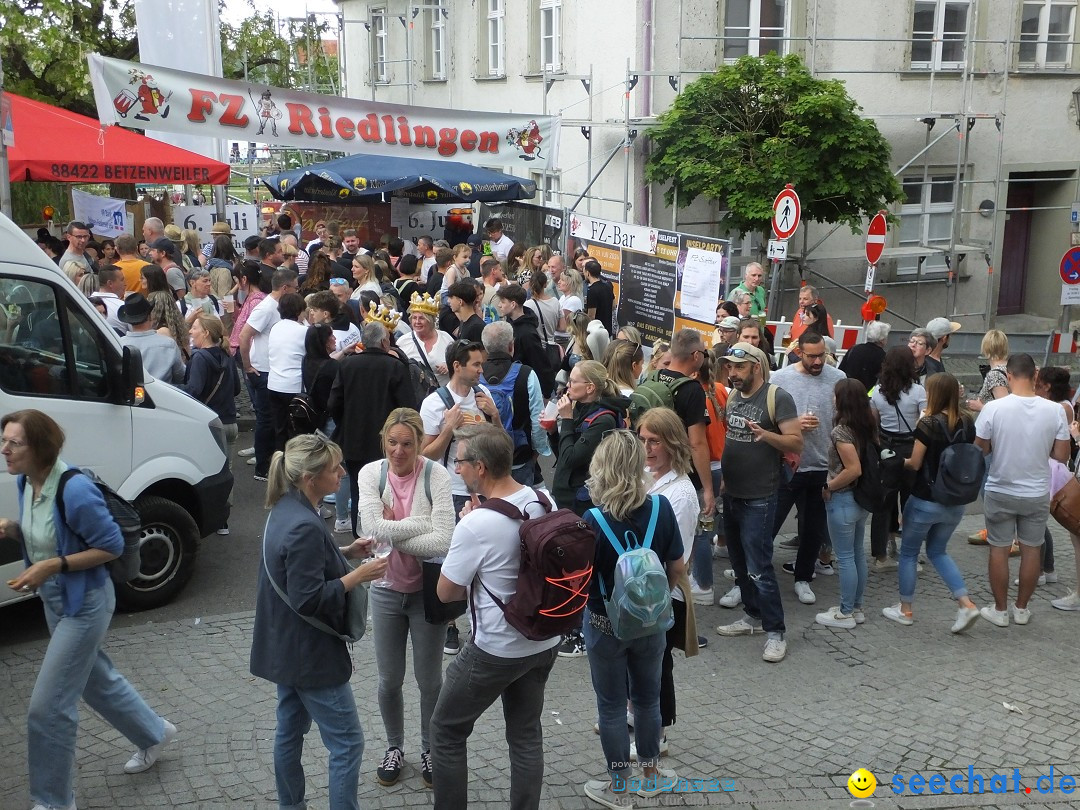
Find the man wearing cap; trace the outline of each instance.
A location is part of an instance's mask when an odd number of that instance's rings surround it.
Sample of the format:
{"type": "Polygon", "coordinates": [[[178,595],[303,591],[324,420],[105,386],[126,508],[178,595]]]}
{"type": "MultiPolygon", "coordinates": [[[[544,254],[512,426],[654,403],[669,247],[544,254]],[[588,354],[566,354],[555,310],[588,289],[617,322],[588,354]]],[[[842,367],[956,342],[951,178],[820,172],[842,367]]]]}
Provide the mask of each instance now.
{"type": "Polygon", "coordinates": [[[210,240],[201,246],[201,253],[205,258],[209,259],[212,253],[215,241],[217,237],[223,235],[232,237],[231,227],[227,221],[222,220],[213,222],[211,227],[210,240]]]}
{"type": "Polygon", "coordinates": [[[150,261],[165,271],[166,278],[177,299],[183,298],[187,291],[187,283],[183,272],[176,260],[176,249],[174,243],[167,238],[162,237],[149,244],[150,261]]]}
{"type": "Polygon", "coordinates": [[[937,342],[925,359],[926,365],[926,376],[945,371],[945,367],[942,358],[943,351],[948,347],[951,334],[961,329],[961,324],[943,317],[937,317],[928,322],[925,329],[933,335],[937,342]]]}
{"type": "Polygon", "coordinates": [[[327,235],[327,226],[325,220],[320,220],[316,222],[314,230],[315,230],[316,238],[308,242],[305,248],[309,255],[312,255],[323,246],[325,238],[327,235]]]}
{"type": "Polygon", "coordinates": [[[141,355],[144,372],[157,379],[168,383],[179,384],[184,382],[185,371],[178,345],[172,337],[158,334],[150,320],[152,306],[142,293],[131,293],[117,312],[117,319],[130,327],[130,331],[119,339],[123,345],[138,349],[141,355]]]}
{"type": "Polygon", "coordinates": [[[174,246],[178,264],[182,267],[185,278],[195,269],[185,251],[185,243],[183,230],[174,224],[165,225],[165,236],[172,242],[174,246]]]}
{"type": "Polygon", "coordinates": [[[243,243],[244,251],[244,261],[250,260],[259,263],[259,253],[258,251],[259,245],[262,240],[260,236],[252,234],[246,237],[243,243]]]}
{"type": "Polygon", "coordinates": [[[745,292],[751,297],[750,314],[755,317],[764,316],[766,311],[766,291],[764,285],[765,272],[761,264],[752,261],[746,266],[743,280],[734,290],[745,292]]]}
{"type": "Polygon", "coordinates": [[[716,629],[721,636],[737,636],[763,632],[767,635],[762,659],[768,662],[780,662],[786,655],[784,613],[772,559],[773,545],[772,540],[783,453],[801,453],[803,446],[802,430],[794,400],[789,393],[768,383],[768,359],[758,347],[739,342],[729,350],[731,393],[726,410],[727,434],[722,460],[725,488],[723,496],[725,533],[730,557],[745,608],[745,617],[716,629]],[[773,408],[769,406],[770,387],[775,389],[773,408]]]}
{"type": "Polygon", "coordinates": [[[723,343],[725,349],[737,341],[737,335],[739,328],[740,322],[738,318],[733,316],[726,316],[720,320],[713,334],[712,343],[712,347],[716,348],[723,343]]]}

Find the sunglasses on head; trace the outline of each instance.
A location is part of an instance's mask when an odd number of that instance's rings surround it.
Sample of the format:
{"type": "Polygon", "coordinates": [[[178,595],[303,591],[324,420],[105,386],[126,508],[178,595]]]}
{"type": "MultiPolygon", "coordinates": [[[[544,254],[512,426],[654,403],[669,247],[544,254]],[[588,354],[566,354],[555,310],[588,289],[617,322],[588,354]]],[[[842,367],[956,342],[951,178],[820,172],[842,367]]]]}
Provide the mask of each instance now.
{"type": "Polygon", "coordinates": [[[330,285],[347,285],[346,279],[339,277],[334,277],[329,280],[330,285]]]}
{"type": "Polygon", "coordinates": [[[748,357],[755,359],[753,354],[747,350],[736,348],[729,348],[724,354],[725,357],[734,357],[739,359],[743,359],[748,357]]]}

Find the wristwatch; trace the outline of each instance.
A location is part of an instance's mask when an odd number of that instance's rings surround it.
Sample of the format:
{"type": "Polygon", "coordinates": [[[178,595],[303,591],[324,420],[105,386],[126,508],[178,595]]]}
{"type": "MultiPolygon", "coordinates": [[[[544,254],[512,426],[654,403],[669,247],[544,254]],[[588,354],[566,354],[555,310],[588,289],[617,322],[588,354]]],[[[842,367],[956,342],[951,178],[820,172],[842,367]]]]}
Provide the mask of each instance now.
{"type": "Polygon", "coordinates": [[[65,555],[61,555],[59,558],[61,564],[60,573],[65,574],[69,571],[69,565],[65,555]]]}

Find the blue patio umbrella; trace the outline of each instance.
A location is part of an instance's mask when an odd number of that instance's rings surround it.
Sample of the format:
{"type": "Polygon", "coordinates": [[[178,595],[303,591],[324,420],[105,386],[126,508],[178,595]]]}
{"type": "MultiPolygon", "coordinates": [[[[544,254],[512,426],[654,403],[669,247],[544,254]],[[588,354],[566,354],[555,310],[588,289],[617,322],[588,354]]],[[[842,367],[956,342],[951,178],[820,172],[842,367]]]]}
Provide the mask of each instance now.
{"type": "Polygon", "coordinates": [[[354,154],[326,162],[299,168],[262,178],[262,182],[278,200],[320,202],[372,202],[387,193],[429,203],[490,202],[530,199],[536,195],[536,185],[533,181],[459,162],[441,161],[359,154],[354,154]]]}

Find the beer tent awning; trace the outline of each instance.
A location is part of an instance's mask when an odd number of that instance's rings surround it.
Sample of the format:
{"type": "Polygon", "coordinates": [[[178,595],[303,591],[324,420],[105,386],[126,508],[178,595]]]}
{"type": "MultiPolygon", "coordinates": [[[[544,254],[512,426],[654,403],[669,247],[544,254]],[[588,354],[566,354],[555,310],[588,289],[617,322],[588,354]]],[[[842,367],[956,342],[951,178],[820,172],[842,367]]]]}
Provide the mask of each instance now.
{"type": "Polygon", "coordinates": [[[5,93],[10,105],[15,144],[8,147],[9,173],[11,182],[40,181],[87,183],[188,184],[224,185],[228,183],[230,172],[229,165],[115,126],[104,126],[97,120],[14,94],[5,93]]]}
{"type": "Polygon", "coordinates": [[[333,160],[291,170],[263,178],[262,182],[278,199],[317,202],[369,202],[380,199],[382,194],[391,194],[429,203],[490,202],[530,199],[536,195],[536,184],[532,181],[497,171],[460,162],[438,161],[365,154],[354,154],[333,160]]]}

